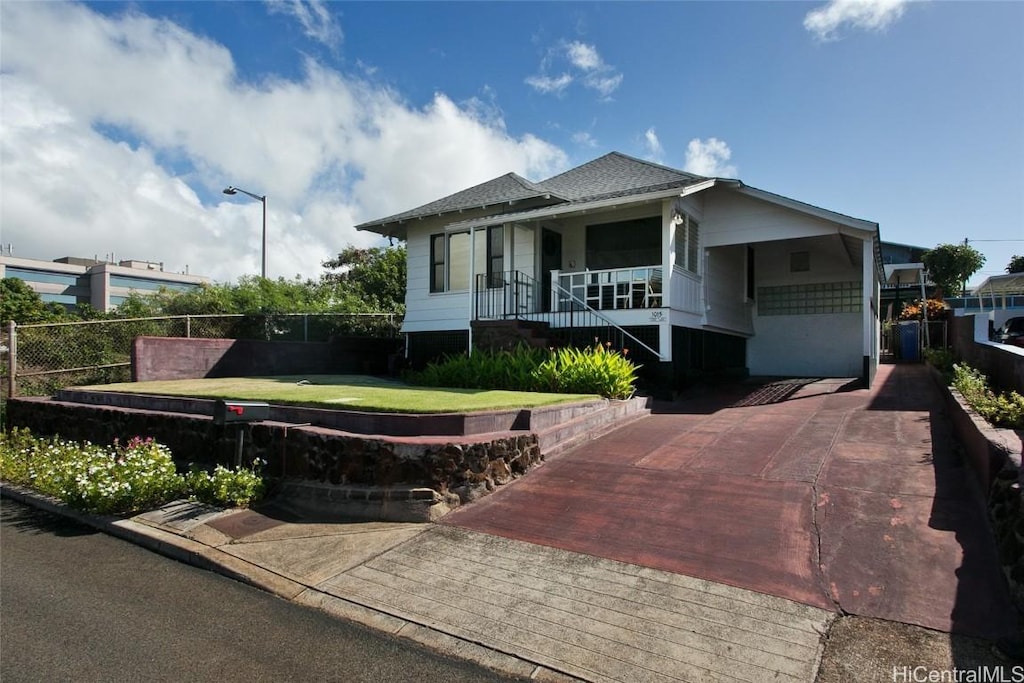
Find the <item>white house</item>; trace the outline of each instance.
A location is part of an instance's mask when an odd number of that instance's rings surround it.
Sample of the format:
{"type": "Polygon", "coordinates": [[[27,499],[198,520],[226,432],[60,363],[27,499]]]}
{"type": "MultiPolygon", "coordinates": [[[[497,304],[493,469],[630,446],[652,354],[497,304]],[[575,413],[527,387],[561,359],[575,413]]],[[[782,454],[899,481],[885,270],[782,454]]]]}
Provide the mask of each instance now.
{"type": "Polygon", "coordinates": [[[576,326],[590,330],[612,326],[648,369],[676,387],[692,375],[728,370],[762,376],[821,377],[860,377],[869,385],[878,362],[878,300],[882,267],[878,225],[748,186],[738,180],[702,177],[616,153],[611,153],[536,184],[511,173],[402,213],[361,224],[356,228],[406,240],[408,256],[407,311],[403,328],[413,360],[472,346],[473,321],[510,318],[548,323],[553,337],[576,326]]]}

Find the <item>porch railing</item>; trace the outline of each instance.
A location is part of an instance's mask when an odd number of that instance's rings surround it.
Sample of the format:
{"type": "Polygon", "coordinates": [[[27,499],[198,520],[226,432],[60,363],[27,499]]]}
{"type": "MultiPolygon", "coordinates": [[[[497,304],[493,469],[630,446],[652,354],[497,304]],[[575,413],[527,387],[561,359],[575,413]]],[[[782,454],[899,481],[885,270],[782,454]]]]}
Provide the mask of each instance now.
{"type": "Polygon", "coordinates": [[[659,352],[564,287],[553,276],[550,295],[544,289],[542,283],[520,271],[477,275],[474,316],[478,320],[514,319],[548,323],[551,337],[571,346],[585,346],[594,343],[595,337],[602,343],[611,342],[614,347],[620,349],[630,348],[643,351],[642,355],[647,355],[657,360],[665,360],[659,352]],[[543,311],[545,301],[557,303],[556,310],[543,311]]]}
{"type": "Polygon", "coordinates": [[[659,266],[593,270],[579,272],[561,273],[555,270],[553,277],[557,277],[562,294],[553,291],[553,307],[558,308],[571,299],[585,301],[588,306],[597,310],[612,310],[638,308],[660,308],[663,303],[663,269],[659,266]]]}

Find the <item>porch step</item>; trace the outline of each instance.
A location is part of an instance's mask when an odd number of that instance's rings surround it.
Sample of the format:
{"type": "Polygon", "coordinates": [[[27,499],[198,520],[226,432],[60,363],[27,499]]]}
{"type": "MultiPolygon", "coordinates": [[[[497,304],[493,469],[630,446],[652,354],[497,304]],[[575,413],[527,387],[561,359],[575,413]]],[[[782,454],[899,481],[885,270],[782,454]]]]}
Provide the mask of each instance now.
{"type": "Polygon", "coordinates": [[[541,452],[546,460],[651,414],[651,397],[636,397],[628,400],[608,400],[601,402],[590,402],[573,407],[578,409],[564,420],[535,426],[541,452]]]}
{"type": "Polygon", "coordinates": [[[482,348],[510,350],[518,344],[523,343],[536,348],[550,348],[552,344],[550,337],[550,325],[545,322],[510,319],[508,320],[478,320],[472,322],[474,341],[474,346],[482,348]]]}

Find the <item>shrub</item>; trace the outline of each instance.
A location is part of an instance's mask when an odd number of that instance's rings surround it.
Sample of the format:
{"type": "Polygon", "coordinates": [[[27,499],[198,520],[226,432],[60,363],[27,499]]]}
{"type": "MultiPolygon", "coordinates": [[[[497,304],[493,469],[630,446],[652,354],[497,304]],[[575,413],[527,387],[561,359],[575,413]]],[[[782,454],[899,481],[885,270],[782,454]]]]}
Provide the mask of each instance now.
{"type": "Polygon", "coordinates": [[[520,345],[512,350],[475,350],[472,355],[461,354],[445,356],[440,362],[430,363],[423,371],[410,375],[410,380],[419,385],[476,389],[498,389],[518,391],[535,391],[533,373],[547,356],[546,350],[520,345]]]}
{"type": "Polygon", "coordinates": [[[952,384],[979,415],[995,426],[1011,428],[1024,428],[1024,396],[1015,391],[1004,394],[997,394],[989,388],[987,378],[979,371],[964,364],[953,364],[954,375],[952,384]]]}
{"type": "Polygon", "coordinates": [[[521,345],[511,351],[479,350],[470,355],[447,356],[441,362],[429,364],[422,372],[411,375],[410,380],[419,385],[461,388],[596,394],[609,398],[621,399],[630,397],[635,389],[637,366],[627,359],[628,351],[619,352],[612,349],[610,342],[603,345],[595,340],[595,346],[582,349],[570,348],[554,349],[547,351],[521,345]]]}
{"type": "Polygon", "coordinates": [[[635,390],[637,366],[627,359],[628,349],[620,353],[611,349],[611,343],[601,344],[595,340],[595,345],[583,349],[567,348],[552,350],[551,355],[534,373],[538,388],[542,390],[564,393],[589,393],[615,399],[625,399],[631,397],[635,390]]]}
{"type": "Polygon", "coordinates": [[[177,474],[169,449],[151,439],[134,438],[126,444],[115,443],[111,448],[85,442],[81,444],[63,441],[58,438],[33,438],[27,430],[16,430],[0,439],[0,476],[9,481],[28,486],[62,500],[73,508],[100,514],[126,513],[150,509],[181,496],[185,481],[177,474]]]}
{"type": "Polygon", "coordinates": [[[934,349],[926,348],[923,352],[924,359],[941,373],[945,378],[947,383],[951,383],[953,378],[954,355],[949,349],[934,349]]]}
{"type": "Polygon", "coordinates": [[[68,442],[55,437],[46,438],[34,437],[28,429],[15,429],[8,433],[0,433],[0,479],[31,488],[59,499],[74,508],[98,514],[132,513],[155,508],[185,495],[190,495],[200,501],[221,506],[245,506],[260,498],[265,490],[260,470],[263,461],[257,461],[252,468],[229,469],[219,466],[211,473],[197,471],[183,477],[177,473],[169,448],[149,438],[135,437],[125,444],[115,441],[113,446],[68,442]]]}
{"type": "Polygon", "coordinates": [[[186,480],[191,496],[196,500],[213,505],[228,507],[246,507],[262,497],[265,489],[264,481],[259,471],[262,461],[256,460],[251,468],[228,469],[218,464],[212,473],[201,470],[194,470],[187,475],[186,480]]]}
{"type": "MultiPolygon", "coordinates": [[[[920,320],[922,311],[920,300],[905,305],[899,316],[899,320],[920,320]]],[[[927,299],[927,315],[930,320],[941,318],[946,311],[946,307],[943,301],[936,299],[927,299]]]]}

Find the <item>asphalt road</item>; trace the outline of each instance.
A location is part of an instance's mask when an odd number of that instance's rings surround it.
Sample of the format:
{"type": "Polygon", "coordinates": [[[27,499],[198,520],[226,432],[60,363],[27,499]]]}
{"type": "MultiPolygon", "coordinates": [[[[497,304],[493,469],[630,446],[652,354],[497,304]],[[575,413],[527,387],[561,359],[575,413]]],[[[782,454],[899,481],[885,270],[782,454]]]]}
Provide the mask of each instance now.
{"type": "Polygon", "coordinates": [[[404,640],[390,637],[294,604],[232,580],[170,560],[123,541],[5,499],[0,504],[0,677],[5,683],[51,681],[330,681],[415,682],[515,681],[465,662],[450,659],[404,640]]]}

